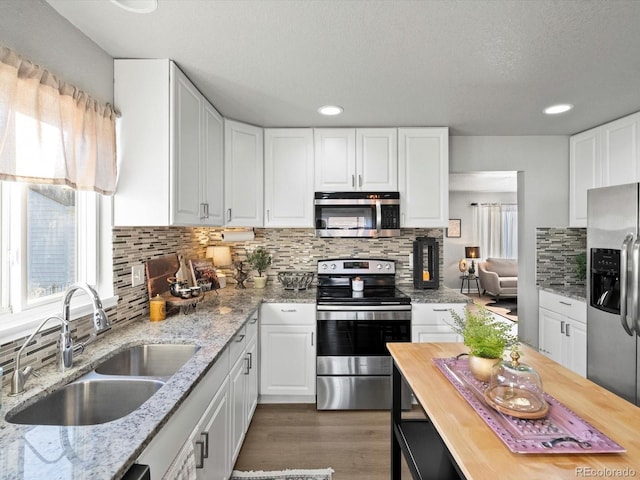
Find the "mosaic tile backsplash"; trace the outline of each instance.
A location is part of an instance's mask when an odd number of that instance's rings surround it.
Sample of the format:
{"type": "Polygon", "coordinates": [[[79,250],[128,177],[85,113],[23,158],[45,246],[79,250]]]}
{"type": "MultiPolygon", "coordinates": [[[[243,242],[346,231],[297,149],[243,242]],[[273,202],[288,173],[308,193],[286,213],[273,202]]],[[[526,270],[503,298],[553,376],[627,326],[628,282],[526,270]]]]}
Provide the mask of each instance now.
{"type": "MultiPolygon", "coordinates": [[[[146,319],[148,315],[148,298],[146,284],[135,287],[131,287],[131,267],[142,264],[151,259],[175,253],[186,258],[204,258],[207,245],[227,245],[231,247],[234,261],[245,261],[248,253],[259,246],[264,247],[272,256],[272,264],[266,273],[270,281],[277,282],[277,273],[282,270],[315,271],[317,261],[321,259],[351,257],[376,257],[396,260],[396,283],[403,285],[412,285],[412,271],[409,267],[409,258],[413,250],[413,242],[417,236],[429,236],[437,239],[439,248],[439,268],[442,273],[443,257],[443,229],[403,229],[400,237],[377,239],[334,239],[316,238],[314,229],[254,229],[255,237],[253,241],[238,243],[222,243],[222,228],[162,227],[118,227],[113,229],[113,260],[114,292],[119,298],[118,305],[107,312],[114,328],[139,320],[146,319]]],[[[25,350],[21,365],[31,365],[36,369],[56,360],[58,328],[54,327],[43,331],[25,350]]],[[[24,338],[0,345],[0,365],[4,370],[3,385],[8,385],[13,368],[15,355],[24,342],[24,338]]],[[[92,332],[91,320],[89,316],[74,322],[73,338],[81,341],[92,332]]],[[[226,276],[228,284],[233,284],[233,269],[221,269],[226,276]]],[[[440,286],[444,280],[440,274],[440,286]]],[[[251,280],[246,284],[251,288],[251,280]]]]}
{"type": "Polygon", "coordinates": [[[582,228],[536,228],[536,250],[537,254],[536,269],[536,281],[537,285],[551,288],[560,286],[571,290],[585,288],[586,281],[578,278],[576,256],[582,253],[586,253],[586,229],[582,228]]]}

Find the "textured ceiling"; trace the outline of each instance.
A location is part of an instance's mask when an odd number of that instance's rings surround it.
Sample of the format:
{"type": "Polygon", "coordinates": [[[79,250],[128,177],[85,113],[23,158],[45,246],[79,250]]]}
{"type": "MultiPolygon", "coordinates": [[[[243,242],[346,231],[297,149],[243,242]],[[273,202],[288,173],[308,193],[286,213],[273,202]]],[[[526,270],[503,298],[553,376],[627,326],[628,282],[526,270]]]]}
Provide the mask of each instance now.
{"type": "Polygon", "coordinates": [[[210,101],[227,117],[267,127],[324,126],[449,126],[453,135],[569,135],[640,110],[640,0],[503,1],[499,0],[159,0],[156,12],[144,15],[125,12],[106,0],[46,0],[50,5],[115,58],[173,58],[210,101]],[[542,108],[559,101],[575,104],[574,111],[552,118],[542,114],[542,108]],[[329,103],[342,105],[346,111],[340,117],[324,118],[316,113],[318,106],[329,103]]]}

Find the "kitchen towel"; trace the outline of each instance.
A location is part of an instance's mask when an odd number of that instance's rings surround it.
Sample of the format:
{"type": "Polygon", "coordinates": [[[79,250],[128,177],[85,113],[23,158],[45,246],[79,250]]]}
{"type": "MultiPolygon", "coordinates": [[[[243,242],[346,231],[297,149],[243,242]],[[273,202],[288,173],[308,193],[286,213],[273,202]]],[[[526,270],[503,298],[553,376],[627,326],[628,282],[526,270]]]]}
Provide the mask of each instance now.
{"type": "Polygon", "coordinates": [[[254,240],[254,233],[253,228],[249,230],[238,230],[240,231],[232,230],[226,230],[221,233],[223,243],[224,242],[233,242],[250,241],[254,240]]]}
{"type": "Polygon", "coordinates": [[[194,446],[193,442],[188,441],[180,451],[164,475],[162,480],[196,480],[196,462],[194,446]]]}

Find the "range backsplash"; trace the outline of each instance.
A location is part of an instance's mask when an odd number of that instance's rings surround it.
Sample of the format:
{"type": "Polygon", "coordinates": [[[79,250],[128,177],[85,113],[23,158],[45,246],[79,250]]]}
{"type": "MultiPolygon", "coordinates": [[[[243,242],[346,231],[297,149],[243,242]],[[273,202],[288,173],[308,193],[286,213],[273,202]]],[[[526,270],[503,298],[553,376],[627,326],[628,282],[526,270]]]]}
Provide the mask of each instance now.
{"type": "Polygon", "coordinates": [[[587,281],[579,279],[576,270],[576,256],[581,253],[586,253],[587,236],[585,228],[536,228],[536,250],[537,254],[536,269],[536,284],[543,287],[564,287],[571,290],[580,289],[584,290],[587,281]]]}
{"type": "MultiPolygon", "coordinates": [[[[375,239],[361,238],[337,239],[317,238],[313,229],[254,229],[254,240],[240,243],[222,243],[222,228],[179,227],[114,227],[113,232],[113,259],[114,293],[119,297],[118,305],[107,312],[114,328],[148,317],[148,297],[146,283],[136,287],[131,287],[131,267],[165,255],[177,253],[186,259],[204,257],[207,245],[227,245],[231,247],[234,261],[245,261],[247,253],[261,245],[272,255],[272,264],[266,273],[270,281],[276,282],[277,272],[292,270],[315,271],[318,259],[352,257],[365,257],[393,259],[397,264],[396,283],[403,285],[412,285],[412,271],[409,267],[409,258],[413,250],[413,242],[417,236],[429,236],[437,239],[439,248],[440,287],[443,283],[443,229],[402,229],[400,237],[375,239]]],[[[36,369],[55,361],[59,328],[51,328],[41,333],[33,344],[26,349],[23,365],[31,365],[36,369]]],[[[0,345],[0,362],[5,374],[2,382],[5,386],[9,383],[15,355],[25,338],[0,345]]],[[[73,338],[82,339],[92,331],[90,315],[74,323],[73,338]]],[[[233,269],[223,269],[229,283],[233,283],[233,269]]],[[[252,288],[250,280],[247,285],[252,288]]]]}

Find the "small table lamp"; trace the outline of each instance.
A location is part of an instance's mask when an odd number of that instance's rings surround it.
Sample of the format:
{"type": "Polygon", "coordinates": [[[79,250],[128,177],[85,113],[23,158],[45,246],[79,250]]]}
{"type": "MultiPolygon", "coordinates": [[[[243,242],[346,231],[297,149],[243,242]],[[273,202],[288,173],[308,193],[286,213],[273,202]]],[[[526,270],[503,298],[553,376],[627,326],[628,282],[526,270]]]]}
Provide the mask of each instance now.
{"type": "MultiPolygon", "coordinates": [[[[215,267],[219,267],[228,266],[232,265],[233,261],[232,260],[231,251],[229,246],[208,246],[206,252],[206,258],[212,258],[213,263],[215,267]]],[[[220,288],[224,288],[226,285],[226,279],[225,275],[220,272],[217,273],[219,284],[220,282],[220,288]]]]}
{"type": "Polygon", "coordinates": [[[478,246],[472,246],[470,247],[465,247],[465,258],[471,258],[471,264],[468,269],[469,275],[475,275],[475,259],[480,257],[480,251],[478,246]]]}

